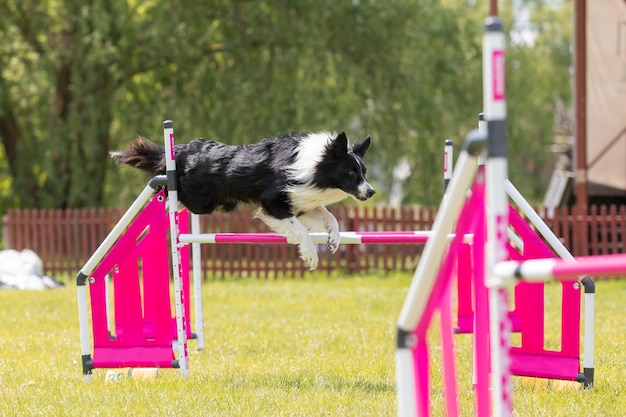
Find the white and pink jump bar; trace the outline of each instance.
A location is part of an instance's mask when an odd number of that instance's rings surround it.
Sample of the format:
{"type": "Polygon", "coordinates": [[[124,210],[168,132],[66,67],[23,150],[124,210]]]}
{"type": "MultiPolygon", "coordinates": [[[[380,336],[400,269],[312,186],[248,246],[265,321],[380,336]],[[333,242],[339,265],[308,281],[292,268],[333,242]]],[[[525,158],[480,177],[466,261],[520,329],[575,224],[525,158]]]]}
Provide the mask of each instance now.
{"type": "MultiPolygon", "coordinates": [[[[289,240],[286,236],[274,233],[204,233],[202,234],[180,234],[178,240],[180,244],[196,243],[209,244],[289,244],[296,243],[289,240]]],[[[384,231],[379,232],[340,232],[340,244],[425,244],[434,234],[434,232],[428,231],[398,231],[394,232],[384,231]]],[[[322,232],[308,233],[314,244],[326,244],[328,240],[328,233],[322,232]]],[[[472,235],[468,234],[464,236],[464,242],[469,244],[472,240],[472,235]]],[[[448,240],[452,239],[454,235],[449,233],[448,240]]]]}
{"type": "Polygon", "coordinates": [[[506,287],[514,284],[519,281],[540,282],[551,280],[560,280],[573,279],[582,274],[603,276],[622,275],[626,272],[626,255],[621,254],[617,255],[608,255],[577,257],[570,259],[537,259],[520,262],[514,261],[507,261],[496,264],[493,269],[493,277],[487,281],[488,285],[494,287],[506,287]]]}

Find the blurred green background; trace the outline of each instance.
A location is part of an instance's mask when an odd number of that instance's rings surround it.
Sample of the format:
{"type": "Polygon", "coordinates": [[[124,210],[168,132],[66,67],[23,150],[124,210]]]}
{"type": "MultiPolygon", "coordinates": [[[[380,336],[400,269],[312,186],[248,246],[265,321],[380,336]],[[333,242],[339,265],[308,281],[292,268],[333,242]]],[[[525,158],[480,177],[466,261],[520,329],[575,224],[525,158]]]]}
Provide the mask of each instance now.
{"type": "MultiPolygon", "coordinates": [[[[234,144],[253,142],[286,131],[345,130],[351,139],[372,135],[374,144],[367,158],[370,179],[379,191],[373,204],[389,201],[394,167],[406,160],[412,172],[403,185],[402,203],[436,205],[441,197],[442,141],[451,137],[458,148],[466,133],[477,125],[477,115],[482,109],[481,41],[484,17],[488,15],[488,2],[475,0],[279,0],[275,1],[103,0],[4,0],[0,7],[0,213],[9,208],[71,208],[127,205],[143,186],[146,177],[128,168],[116,169],[107,152],[125,146],[137,133],[161,142],[163,119],[173,119],[178,144],[200,136],[234,144]]],[[[555,138],[571,135],[572,2],[509,0],[500,2],[499,10],[507,31],[507,64],[508,132],[511,179],[528,199],[538,201],[543,197],[553,165],[553,156],[546,150],[555,138]]]]}

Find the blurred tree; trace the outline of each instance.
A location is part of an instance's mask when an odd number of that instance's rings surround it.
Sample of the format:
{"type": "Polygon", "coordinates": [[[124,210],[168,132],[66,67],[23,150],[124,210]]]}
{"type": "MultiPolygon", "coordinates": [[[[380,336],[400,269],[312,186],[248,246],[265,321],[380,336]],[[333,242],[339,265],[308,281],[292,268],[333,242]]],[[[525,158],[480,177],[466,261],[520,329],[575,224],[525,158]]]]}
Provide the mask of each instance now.
{"type": "MultiPolygon", "coordinates": [[[[196,58],[200,55],[214,53],[210,44],[201,42],[200,29],[193,29],[175,19],[178,9],[173,2],[136,2],[97,0],[86,2],[79,0],[20,1],[9,0],[0,4],[0,31],[4,40],[0,46],[0,87],[2,94],[0,105],[0,132],[5,150],[9,171],[13,178],[12,189],[19,205],[30,207],[77,207],[102,205],[107,156],[111,142],[111,131],[114,121],[123,122],[117,109],[120,89],[130,83],[141,74],[151,72],[159,75],[148,77],[153,81],[164,83],[175,70],[176,59],[182,57],[196,58]],[[194,50],[195,56],[187,56],[185,48],[179,46],[178,41],[194,50]]],[[[131,101],[134,97],[125,97],[120,101],[131,101]]]]}
{"type": "Polygon", "coordinates": [[[529,0],[518,2],[507,0],[505,12],[507,17],[505,21],[510,33],[507,50],[507,99],[509,150],[509,169],[511,179],[523,194],[541,202],[554,166],[554,156],[548,152],[549,145],[553,143],[555,135],[572,136],[573,119],[569,124],[562,121],[571,117],[572,87],[573,9],[564,2],[529,0]]]}
{"type": "MultiPolygon", "coordinates": [[[[441,196],[441,153],[443,138],[452,137],[458,145],[467,131],[476,125],[476,115],[481,109],[481,47],[482,21],[487,12],[487,1],[474,6],[463,0],[357,0],[337,2],[330,0],[280,0],[275,2],[216,0],[210,2],[138,0],[6,0],[0,6],[0,132],[13,194],[0,191],[0,206],[47,207],[75,207],[126,204],[142,186],[144,177],[129,168],[114,169],[106,153],[129,142],[136,132],[161,141],[160,121],[168,117],[176,122],[177,143],[203,136],[231,143],[246,143],[287,130],[345,130],[357,138],[371,133],[375,141],[367,159],[372,177],[382,197],[390,187],[393,168],[403,156],[408,158],[413,173],[405,185],[405,202],[436,204],[441,196]]],[[[551,134],[548,118],[553,117],[549,86],[563,87],[556,80],[570,56],[562,51],[568,36],[551,43],[549,35],[559,33],[561,20],[537,36],[543,43],[516,46],[511,52],[511,65],[534,69],[510,74],[508,97],[525,96],[527,104],[517,107],[509,124],[511,147],[535,137],[534,146],[522,146],[531,161],[551,134]],[[541,78],[541,83],[528,82],[532,74],[541,78]]],[[[540,2],[529,2],[531,11],[545,6],[540,2]]],[[[567,100],[561,91],[553,93],[552,99],[567,100]]],[[[525,163],[519,172],[536,169],[525,163]]]]}
{"type": "MultiPolygon", "coordinates": [[[[393,168],[403,156],[409,156],[414,175],[407,183],[407,201],[435,205],[441,196],[441,157],[443,139],[461,135],[475,125],[480,101],[480,36],[482,28],[467,17],[466,7],[442,5],[439,1],[363,1],[341,2],[321,1],[283,1],[276,4],[253,2],[230,2],[220,6],[219,18],[210,25],[222,48],[219,52],[186,68],[185,77],[176,79],[177,91],[164,101],[173,105],[156,113],[177,118],[177,135],[185,141],[197,134],[232,143],[247,142],[285,130],[346,130],[353,136],[361,137],[370,133],[374,138],[374,146],[368,158],[372,178],[384,196],[390,187],[393,168]]],[[[150,128],[160,125],[152,117],[150,128]]],[[[480,22],[480,11],[472,9],[480,22]]]]}

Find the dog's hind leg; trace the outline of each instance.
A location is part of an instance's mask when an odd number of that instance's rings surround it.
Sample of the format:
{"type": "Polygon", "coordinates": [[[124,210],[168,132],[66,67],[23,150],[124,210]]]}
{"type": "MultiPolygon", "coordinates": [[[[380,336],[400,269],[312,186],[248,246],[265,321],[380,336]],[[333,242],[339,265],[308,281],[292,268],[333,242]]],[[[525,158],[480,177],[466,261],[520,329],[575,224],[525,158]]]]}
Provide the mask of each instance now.
{"type": "Polygon", "coordinates": [[[338,250],[340,239],[340,234],[337,220],[336,219],[325,206],[321,205],[297,217],[304,225],[308,227],[310,231],[324,231],[329,233],[329,237],[327,242],[327,246],[332,253],[334,253],[338,250]]]}
{"type": "Polygon", "coordinates": [[[260,207],[254,213],[254,217],[260,219],[272,230],[287,237],[288,241],[298,245],[301,259],[310,270],[316,270],[318,263],[318,257],[316,248],[311,239],[307,228],[294,216],[287,217],[282,219],[277,218],[269,214],[260,207]]]}

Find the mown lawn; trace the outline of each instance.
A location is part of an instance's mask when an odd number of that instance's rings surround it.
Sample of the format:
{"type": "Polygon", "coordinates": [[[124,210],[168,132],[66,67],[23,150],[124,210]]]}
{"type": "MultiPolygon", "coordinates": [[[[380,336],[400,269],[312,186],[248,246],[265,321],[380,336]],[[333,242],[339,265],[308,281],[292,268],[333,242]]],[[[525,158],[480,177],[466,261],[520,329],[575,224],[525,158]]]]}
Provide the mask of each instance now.
{"type": "MultiPolygon", "coordinates": [[[[190,378],[182,380],[177,370],[162,370],[158,378],[151,380],[135,378],[116,383],[105,382],[105,370],[95,370],[93,382],[86,383],[82,380],[75,287],[70,283],[67,288],[40,292],[0,291],[0,416],[383,416],[396,415],[395,378],[395,322],[411,278],[408,273],[384,276],[315,278],[296,280],[261,281],[257,280],[208,281],[203,290],[206,348],[198,353],[195,341],[190,341],[190,378]]],[[[514,378],[514,408],[517,416],[565,416],[576,415],[617,416],[626,415],[626,391],[625,386],[626,280],[598,282],[596,306],[596,387],[591,390],[582,390],[578,384],[551,384],[514,378]]],[[[473,415],[471,376],[471,336],[459,335],[457,339],[460,396],[463,415],[473,415]]],[[[435,384],[439,378],[437,339],[433,330],[432,371],[435,384]]],[[[433,388],[433,415],[441,415],[441,389],[433,388]]]]}

